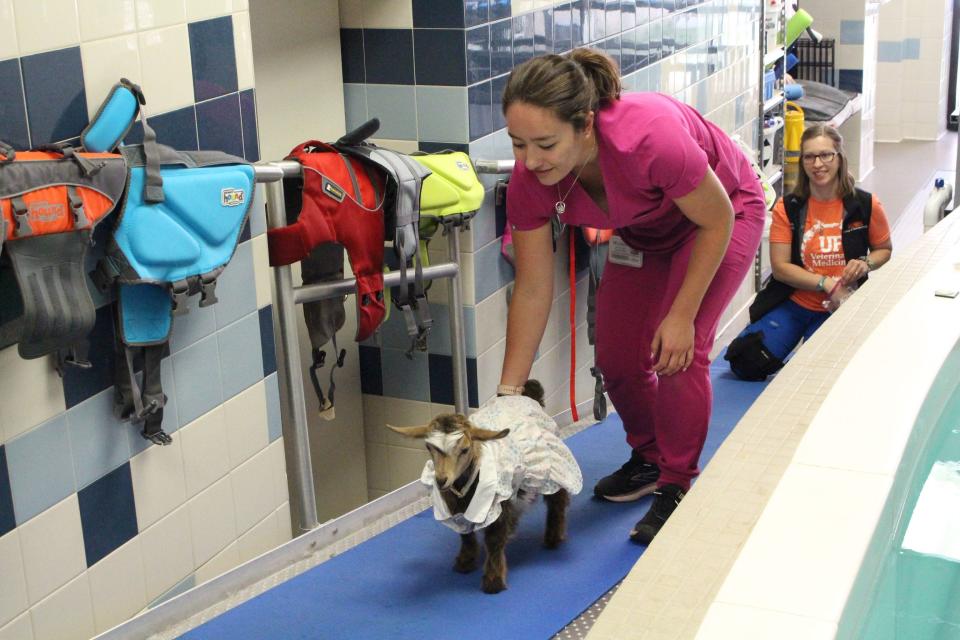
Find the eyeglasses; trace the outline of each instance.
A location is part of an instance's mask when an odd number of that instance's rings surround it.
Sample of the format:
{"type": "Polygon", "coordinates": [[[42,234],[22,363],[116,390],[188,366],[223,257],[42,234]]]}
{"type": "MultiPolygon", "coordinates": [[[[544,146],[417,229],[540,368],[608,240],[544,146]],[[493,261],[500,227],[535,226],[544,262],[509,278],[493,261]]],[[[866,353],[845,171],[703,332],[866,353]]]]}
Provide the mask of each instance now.
{"type": "Polygon", "coordinates": [[[823,164],[830,164],[839,154],[833,151],[827,151],[829,152],[813,153],[806,153],[801,156],[804,163],[809,164],[814,164],[818,158],[823,164]]]}

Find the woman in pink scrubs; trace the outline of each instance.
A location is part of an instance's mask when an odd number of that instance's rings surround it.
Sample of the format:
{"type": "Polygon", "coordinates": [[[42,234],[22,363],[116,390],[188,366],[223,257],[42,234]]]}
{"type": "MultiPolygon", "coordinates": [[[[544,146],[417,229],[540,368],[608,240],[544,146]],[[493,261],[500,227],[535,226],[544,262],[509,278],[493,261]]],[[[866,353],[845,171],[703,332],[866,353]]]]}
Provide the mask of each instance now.
{"type": "Polygon", "coordinates": [[[508,188],[507,205],[516,259],[516,284],[510,305],[505,355],[498,394],[514,393],[527,380],[553,301],[554,266],[551,218],[566,224],[615,229],[598,294],[597,325],[597,361],[606,381],[606,389],[623,422],[631,458],[618,470],[598,481],[594,495],[615,502],[633,501],[652,492],[656,496],[650,509],[630,533],[631,539],[648,545],[682,499],[698,471],[698,460],[706,435],[713,400],[708,360],[721,314],[750,270],[759,245],[765,213],[764,194],[748,160],[730,137],[692,108],[668,96],[655,93],[622,94],[616,63],[603,54],[583,47],[568,54],[539,56],[516,67],[510,76],[501,102],[517,160],[508,188]]]}

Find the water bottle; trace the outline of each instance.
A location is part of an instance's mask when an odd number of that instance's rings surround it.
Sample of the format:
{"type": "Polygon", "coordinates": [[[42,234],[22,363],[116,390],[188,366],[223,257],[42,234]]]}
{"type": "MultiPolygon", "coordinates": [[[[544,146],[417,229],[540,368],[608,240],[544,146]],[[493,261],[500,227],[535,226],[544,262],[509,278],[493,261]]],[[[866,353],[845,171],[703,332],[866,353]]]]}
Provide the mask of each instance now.
{"type": "Polygon", "coordinates": [[[945,208],[952,198],[952,185],[948,184],[941,178],[936,178],[934,187],[925,205],[923,218],[924,224],[924,231],[928,230],[939,222],[944,215],[945,208]]]}

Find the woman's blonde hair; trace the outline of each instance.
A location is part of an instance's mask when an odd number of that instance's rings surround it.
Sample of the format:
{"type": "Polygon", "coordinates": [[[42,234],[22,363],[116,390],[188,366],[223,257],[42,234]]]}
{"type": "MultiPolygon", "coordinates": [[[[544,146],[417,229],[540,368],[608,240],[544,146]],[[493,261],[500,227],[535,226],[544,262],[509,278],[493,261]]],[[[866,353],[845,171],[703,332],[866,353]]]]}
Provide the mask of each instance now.
{"type": "Polygon", "coordinates": [[[839,198],[843,198],[853,194],[855,189],[855,178],[850,172],[841,134],[834,127],[824,124],[815,124],[805,130],[801,138],[801,156],[800,161],[801,165],[797,183],[793,190],[793,194],[805,199],[810,197],[810,181],[802,161],[802,154],[805,142],[817,137],[827,137],[833,142],[834,150],[838,153],[837,160],[839,164],[837,173],[838,181],[837,189],[839,198]]]}
{"type": "Polygon", "coordinates": [[[589,48],[577,48],[565,55],[550,54],[536,57],[515,67],[509,76],[502,98],[502,109],[504,114],[513,102],[521,102],[547,109],[562,121],[571,123],[577,131],[583,130],[588,113],[595,111],[605,102],[619,99],[621,92],[619,71],[615,62],[608,55],[589,48]]]}

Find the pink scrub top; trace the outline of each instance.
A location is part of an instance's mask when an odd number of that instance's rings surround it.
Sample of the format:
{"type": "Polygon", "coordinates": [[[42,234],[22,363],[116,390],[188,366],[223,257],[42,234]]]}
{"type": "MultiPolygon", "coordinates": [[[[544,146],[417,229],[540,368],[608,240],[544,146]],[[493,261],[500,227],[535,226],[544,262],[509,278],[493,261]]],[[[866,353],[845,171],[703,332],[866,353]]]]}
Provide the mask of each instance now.
{"type": "MultiPolygon", "coordinates": [[[[574,185],[565,201],[565,212],[560,221],[567,224],[618,230],[618,234],[633,248],[657,253],[674,251],[693,236],[697,226],[674,205],[674,199],[687,195],[703,180],[708,165],[713,169],[730,198],[737,217],[743,217],[743,201],[763,200],[763,192],[750,163],[737,144],[721,129],[707,120],[694,109],[671,97],[656,93],[629,93],[601,108],[597,116],[598,159],[603,177],[609,212],[600,209],[579,184],[574,185]]],[[[555,213],[554,205],[559,199],[558,193],[566,193],[574,179],[570,174],[556,186],[542,186],[534,174],[517,162],[508,185],[507,216],[514,230],[533,230],[548,222],[555,213]]]]}

